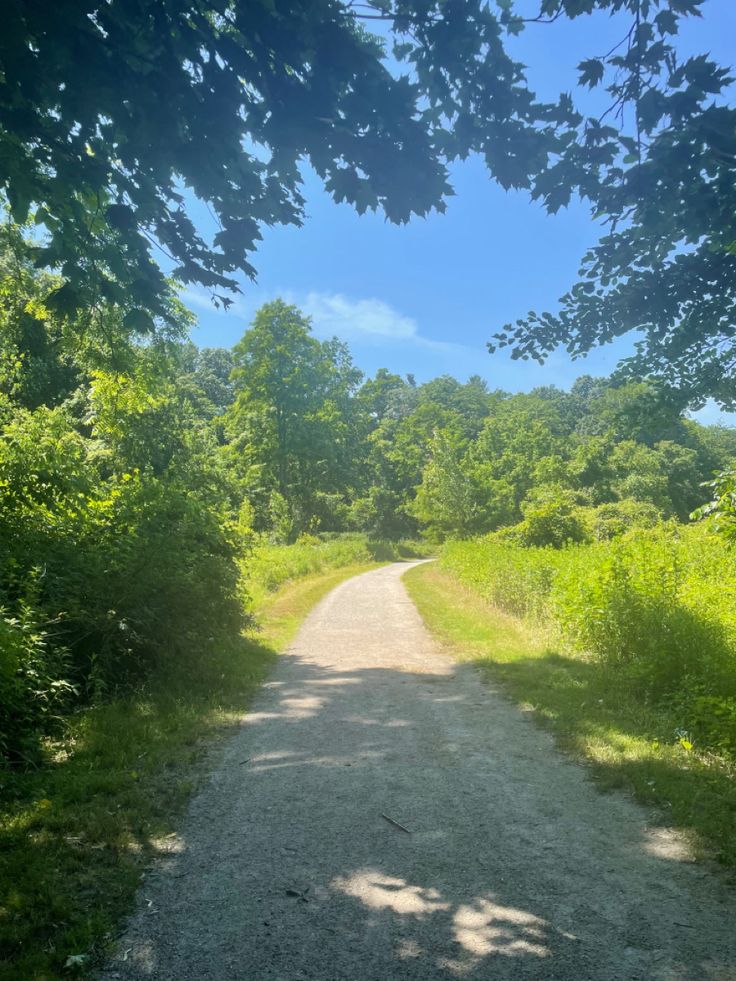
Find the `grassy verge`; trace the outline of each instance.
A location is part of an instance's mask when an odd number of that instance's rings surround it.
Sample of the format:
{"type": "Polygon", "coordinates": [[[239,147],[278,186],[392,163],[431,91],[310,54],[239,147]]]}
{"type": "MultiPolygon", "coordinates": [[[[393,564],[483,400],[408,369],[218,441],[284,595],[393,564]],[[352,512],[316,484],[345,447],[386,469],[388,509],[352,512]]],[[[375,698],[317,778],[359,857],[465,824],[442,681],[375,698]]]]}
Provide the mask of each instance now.
{"type": "Polygon", "coordinates": [[[724,760],[688,749],[675,734],[680,720],[673,714],[638,702],[617,680],[613,672],[594,661],[555,650],[544,634],[509,616],[499,612],[432,564],[411,569],[405,576],[406,585],[428,627],[457,658],[476,662],[520,704],[532,709],[539,721],[551,728],[562,748],[590,764],[592,774],[601,787],[630,789],[641,802],[659,807],[663,820],[686,831],[698,855],[714,856],[727,865],[736,867],[736,770],[724,760]]]}
{"type": "Polygon", "coordinates": [[[180,678],[78,714],[70,723],[65,740],[48,746],[45,765],[31,772],[0,771],[0,980],[5,981],[39,981],[83,975],[100,964],[161,840],[172,833],[183,808],[204,772],[205,750],[234,729],[275,656],[292,639],[303,617],[336,583],[374,566],[361,562],[293,582],[263,600],[257,612],[261,629],[220,652],[217,662],[195,676],[180,678]]]}
{"type": "Polygon", "coordinates": [[[244,560],[244,583],[246,594],[246,604],[250,609],[252,604],[257,608],[271,592],[288,582],[308,576],[325,574],[348,565],[386,562],[404,558],[419,557],[427,553],[422,543],[407,541],[394,542],[369,539],[365,534],[354,533],[337,535],[324,540],[305,535],[292,545],[272,544],[266,541],[258,541],[253,550],[244,560]]]}

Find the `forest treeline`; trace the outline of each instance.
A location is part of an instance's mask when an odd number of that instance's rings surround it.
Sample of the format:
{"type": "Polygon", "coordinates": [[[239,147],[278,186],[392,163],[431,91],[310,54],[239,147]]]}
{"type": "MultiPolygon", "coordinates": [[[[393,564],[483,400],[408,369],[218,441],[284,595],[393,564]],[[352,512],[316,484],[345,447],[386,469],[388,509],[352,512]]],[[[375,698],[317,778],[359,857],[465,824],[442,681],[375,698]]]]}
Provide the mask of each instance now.
{"type": "Polygon", "coordinates": [[[462,383],[446,375],[422,384],[382,369],[368,379],[356,368],[344,342],[316,339],[301,311],[278,300],[263,306],[233,349],[198,348],[187,338],[194,317],[176,300],[152,330],[119,304],[101,298],[93,309],[66,315],[48,308],[44,299],[64,282],[35,267],[32,244],[12,224],[5,224],[0,251],[0,712],[0,744],[7,758],[30,758],[37,733],[51,732],[66,709],[142,681],[153,672],[205,669],[210,651],[248,625],[248,574],[263,543],[290,543],[352,533],[374,541],[426,536],[433,541],[493,533],[521,546],[552,546],[606,540],[635,527],[682,520],[709,495],[701,484],[736,459],[736,431],[688,420],[672,394],[646,381],[580,378],[568,392],[551,386],[516,395],[490,388],[479,376],[462,383]]]}

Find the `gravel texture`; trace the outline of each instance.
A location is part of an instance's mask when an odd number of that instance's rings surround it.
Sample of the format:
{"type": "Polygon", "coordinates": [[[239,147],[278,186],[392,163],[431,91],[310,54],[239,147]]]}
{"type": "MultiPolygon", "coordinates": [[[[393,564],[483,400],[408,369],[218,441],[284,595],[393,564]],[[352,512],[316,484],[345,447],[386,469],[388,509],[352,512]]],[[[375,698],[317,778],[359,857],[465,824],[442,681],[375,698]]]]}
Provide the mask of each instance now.
{"type": "Polygon", "coordinates": [[[677,979],[736,979],[736,895],[722,874],[693,862],[679,837],[650,823],[648,813],[620,794],[598,794],[582,767],[560,756],[546,733],[481,680],[473,667],[458,665],[436,648],[399,578],[409,565],[398,563],[363,574],[338,586],[310,615],[190,808],[179,835],[162,848],[161,860],[142,886],[138,907],[103,978],[196,981],[239,979],[318,979],[324,981],[461,978],[673,981],[677,979]]]}

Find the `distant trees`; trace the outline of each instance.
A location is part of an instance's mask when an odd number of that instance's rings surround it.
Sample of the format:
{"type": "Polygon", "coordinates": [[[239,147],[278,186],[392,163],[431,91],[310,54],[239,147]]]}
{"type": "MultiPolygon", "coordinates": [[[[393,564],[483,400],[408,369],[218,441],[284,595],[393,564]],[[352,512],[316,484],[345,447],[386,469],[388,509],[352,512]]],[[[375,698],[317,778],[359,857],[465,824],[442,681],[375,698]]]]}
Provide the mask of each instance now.
{"type": "Polygon", "coordinates": [[[261,526],[277,522],[288,541],[328,517],[330,511],[339,511],[351,486],[357,448],[357,403],[354,396],[362,374],[353,366],[347,348],[336,340],[320,342],[311,335],[310,321],[295,308],[279,300],[260,308],[251,327],[233,350],[233,380],[235,399],[225,423],[233,441],[233,460],[242,474],[244,491],[253,501],[261,526]]]}
{"type": "Polygon", "coordinates": [[[702,426],[683,418],[672,406],[668,393],[650,383],[579,379],[569,394],[549,387],[523,394],[499,396],[496,392],[488,397],[489,413],[475,439],[465,441],[449,430],[434,434],[432,458],[424,468],[412,511],[429,533],[440,538],[507,528],[528,544],[557,544],[588,537],[606,537],[618,527],[616,514],[636,524],[638,515],[645,524],[654,516],[684,520],[703,498],[701,483],[714,471],[735,457],[732,431],[702,426]]]}
{"type": "MultiPolygon", "coordinates": [[[[257,536],[288,543],[303,535],[357,531],[379,538],[426,534],[436,540],[495,532],[523,544],[560,546],[569,541],[614,538],[634,523],[648,527],[665,518],[682,519],[704,499],[700,483],[736,461],[736,431],[684,420],[663,389],[651,383],[581,378],[568,393],[550,386],[519,394],[490,391],[478,376],[464,383],[446,376],[421,384],[383,370],[364,380],[343,343],[313,337],[308,317],[280,300],[264,306],[233,350],[198,349],[186,339],[191,315],[173,299],[151,335],[132,335],[122,307],[110,302],[70,319],[45,304],[50,275],[37,269],[20,230],[4,224],[0,234],[0,754],[32,758],[38,734],[52,730],[65,706],[161,673],[205,669],[209,649],[233,642],[244,623],[243,578],[257,536]]],[[[733,480],[726,474],[714,488],[717,510],[732,521],[733,480]]]]}
{"type": "Polygon", "coordinates": [[[381,369],[374,378],[361,380],[343,344],[313,338],[308,320],[295,308],[278,301],[263,307],[233,353],[235,400],[224,417],[225,458],[238,476],[238,487],[254,508],[256,526],[280,540],[292,540],[304,531],[363,530],[376,537],[400,537],[425,531],[434,538],[463,537],[503,529],[526,543],[561,545],[566,541],[617,535],[627,523],[671,518],[684,520],[703,500],[702,482],[736,457],[736,432],[700,425],[682,416],[667,390],[651,382],[580,378],[568,393],[551,385],[515,395],[489,390],[478,376],[463,384],[446,376],[421,384],[381,369]]]}

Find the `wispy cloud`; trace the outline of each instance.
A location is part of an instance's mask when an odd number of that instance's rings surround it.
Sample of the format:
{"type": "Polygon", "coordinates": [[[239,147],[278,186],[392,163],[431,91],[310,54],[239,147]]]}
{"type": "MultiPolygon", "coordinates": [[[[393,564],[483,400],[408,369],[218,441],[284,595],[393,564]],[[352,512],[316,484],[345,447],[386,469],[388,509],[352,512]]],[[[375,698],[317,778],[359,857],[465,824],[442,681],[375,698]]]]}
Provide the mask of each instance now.
{"type": "Polygon", "coordinates": [[[415,320],[400,313],[384,301],[375,298],[361,299],[351,299],[342,294],[333,294],[310,292],[304,300],[302,307],[305,313],[312,318],[316,330],[322,333],[336,334],[341,337],[356,336],[369,336],[402,340],[413,339],[418,336],[418,328],[415,320]]]}
{"type": "Polygon", "coordinates": [[[383,344],[388,343],[419,346],[436,350],[456,350],[465,346],[431,339],[422,335],[415,320],[397,310],[387,302],[376,298],[352,298],[340,293],[309,292],[300,303],[298,298],[293,299],[313,321],[315,332],[322,336],[335,336],[348,341],[366,340],[383,344]]]}
{"type": "Polygon", "coordinates": [[[186,306],[205,312],[216,314],[234,313],[240,316],[250,316],[253,312],[252,307],[236,297],[231,297],[232,302],[227,309],[221,304],[216,307],[210,294],[204,290],[189,287],[185,287],[179,290],[180,299],[186,306]]]}
{"type": "Polygon", "coordinates": [[[227,312],[223,307],[215,308],[209,294],[204,290],[188,287],[180,291],[181,300],[196,311],[217,315],[233,314],[238,318],[250,323],[259,305],[279,297],[294,305],[311,318],[315,334],[322,338],[335,336],[349,342],[383,346],[390,344],[399,347],[420,347],[426,350],[443,353],[461,353],[472,350],[465,345],[428,338],[421,333],[416,320],[396,309],[386,301],[376,298],[356,298],[337,293],[314,291],[304,294],[289,290],[268,294],[259,291],[254,295],[250,290],[241,297],[235,297],[227,312]]]}

